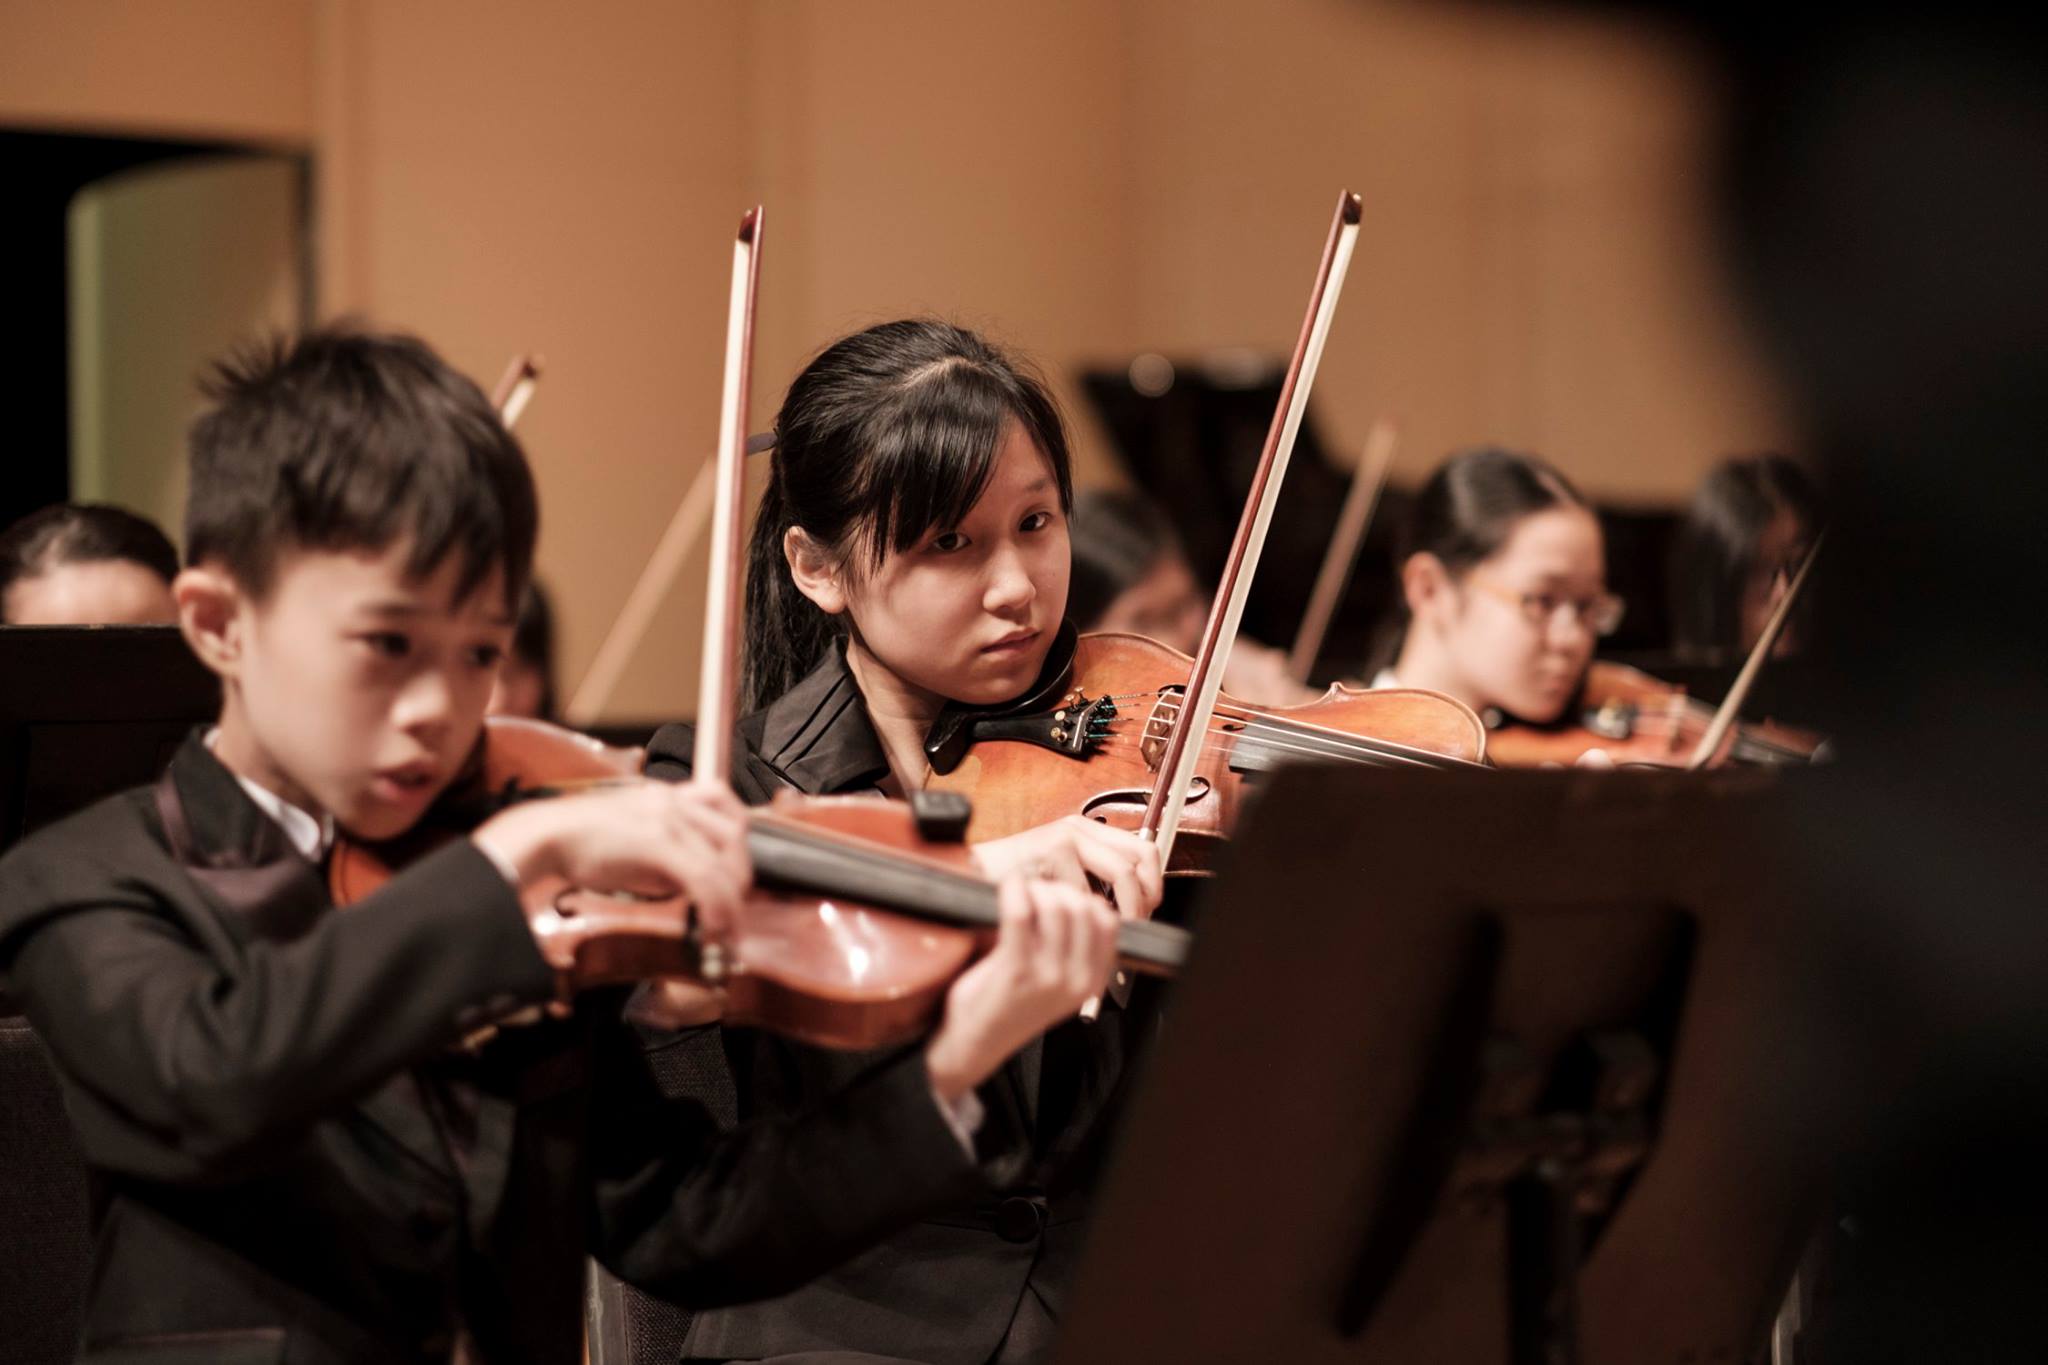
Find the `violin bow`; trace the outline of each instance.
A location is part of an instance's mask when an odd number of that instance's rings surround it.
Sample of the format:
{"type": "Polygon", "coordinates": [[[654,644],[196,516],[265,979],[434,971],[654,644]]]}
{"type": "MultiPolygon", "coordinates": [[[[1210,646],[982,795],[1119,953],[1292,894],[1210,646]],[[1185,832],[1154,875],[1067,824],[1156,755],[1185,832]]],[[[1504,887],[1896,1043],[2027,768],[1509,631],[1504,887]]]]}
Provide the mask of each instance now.
{"type": "Polygon", "coordinates": [[[1706,767],[1732,727],[1765,661],[1782,633],[1794,605],[1817,558],[1826,534],[1824,528],[1816,537],[1783,595],[1753,646],[1744,664],[1685,765],[1687,771],[1706,767]]]}
{"type": "Polygon", "coordinates": [[[758,205],[743,215],[735,241],[710,529],[711,538],[693,765],[695,779],[726,784],[730,781],[733,725],[737,719],[737,663],[740,639],[741,564],[747,416],[749,407],[763,209],[758,205]]]}
{"type": "Polygon", "coordinates": [[[523,353],[514,357],[492,392],[490,401],[507,431],[513,429],[532,397],[542,372],[540,357],[523,353]]]}
{"type": "Polygon", "coordinates": [[[1158,772],[1139,831],[1158,846],[1163,867],[1168,861],[1188,791],[1194,778],[1220,692],[1224,661],[1236,636],[1249,591],[1355,246],[1362,214],[1360,196],[1347,190],[1340,194],[1313,285],[1308,306],[1251,487],[1158,772]]]}
{"type": "Polygon", "coordinates": [[[1330,621],[1356,566],[1366,531],[1376,510],[1398,443],[1398,429],[1384,416],[1372,425],[1319,571],[1307,606],[1288,657],[1288,672],[1295,681],[1306,684],[1323,646],[1330,621]]]}

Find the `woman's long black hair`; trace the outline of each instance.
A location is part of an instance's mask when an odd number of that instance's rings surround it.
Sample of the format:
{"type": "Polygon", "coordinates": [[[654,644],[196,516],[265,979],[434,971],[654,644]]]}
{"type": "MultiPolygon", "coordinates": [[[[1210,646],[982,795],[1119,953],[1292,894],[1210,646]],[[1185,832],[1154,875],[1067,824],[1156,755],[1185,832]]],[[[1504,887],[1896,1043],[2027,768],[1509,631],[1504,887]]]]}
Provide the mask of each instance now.
{"type": "Polygon", "coordinates": [[[742,692],[749,711],[777,698],[799,682],[846,632],[845,622],[818,609],[796,587],[786,564],[783,540],[791,526],[800,527],[841,565],[879,568],[888,553],[909,549],[933,529],[951,526],[966,516],[986,487],[1008,426],[1017,422],[1049,460],[1064,511],[1072,502],[1069,448],[1063,418],[1040,378],[973,331],[928,318],[884,323],[842,339],[821,352],[793,382],[775,419],[771,478],[757,515],[749,546],[742,692]]]}
{"type": "MultiPolygon", "coordinates": [[[[1537,456],[1489,447],[1456,454],[1439,466],[1415,497],[1396,558],[1397,569],[1417,553],[1433,554],[1455,579],[1502,548],[1523,518],[1558,506],[1587,507],[1585,500],[1564,476],[1537,456]]],[[[1411,617],[1404,596],[1397,593],[1394,613],[1381,632],[1368,666],[1373,671],[1392,665],[1404,641],[1411,617]]]]}

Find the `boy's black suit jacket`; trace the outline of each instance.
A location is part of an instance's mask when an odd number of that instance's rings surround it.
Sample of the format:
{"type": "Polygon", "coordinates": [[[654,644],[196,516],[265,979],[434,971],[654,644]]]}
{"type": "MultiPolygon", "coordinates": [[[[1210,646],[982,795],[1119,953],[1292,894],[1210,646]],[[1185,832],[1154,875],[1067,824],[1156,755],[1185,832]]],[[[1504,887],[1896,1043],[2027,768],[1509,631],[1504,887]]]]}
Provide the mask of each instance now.
{"type": "Polygon", "coordinates": [[[195,737],[176,756],[165,784],[116,796],[35,836],[0,861],[0,971],[58,1062],[68,1111],[94,1176],[95,1263],[84,1316],[84,1360],[447,1361],[459,1333],[483,1362],[571,1361],[577,1358],[584,1255],[595,1254],[625,1279],[686,1303],[729,1302],[795,1285],[924,1210],[954,1204],[985,1181],[939,1113],[917,1053],[885,1057],[808,1110],[721,1135],[702,1107],[658,1094],[616,994],[585,996],[571,1018],[507,1027],[468,1051],[455,1046],[467,1031],[552,989],[513,893],[494,866],[465,839],[429,856],[356,907],[333,909],[322,878],[195,737]]]}
{"type": "MultiPolygon", "coordinates": [[[[1082,1246],[1085,1205],[1105,1152],[1113,1112],[1157,1017],[1149,982],[1139,982],[1135,999],[1120,990],[1105,998],[1098,1021],[1061,1024],[1019,1055],[982,1092],[991,1131],[1020,1130],[1031,1135],[1030,1154],[1018,1177],[994,1196],[966,1196],[787,1295],[694,1315],[683,1347],[686,1359],[750,1359],[809,1351],[855,1351],[941,1365],[983,1365],[1001,1345],[1026,1295],[1033,1295],[1055,1319],[1065,1306],[1082,1246]]],[[[825,795],[872,790],[889,774],[886,756],[841,652],[834,650],[797,688],[738,723],[732,781],[743,800],[762,805],[780,789],[825,795]]],[[[876,1060],[872,1055],[826,1052],[752,1030],[721,1030],[742,1121],[798,1113],[876,1060]]],[[[690,773],[694,727],[667,725],[649,743],[648,773],[677,780],[690,773]]]]}

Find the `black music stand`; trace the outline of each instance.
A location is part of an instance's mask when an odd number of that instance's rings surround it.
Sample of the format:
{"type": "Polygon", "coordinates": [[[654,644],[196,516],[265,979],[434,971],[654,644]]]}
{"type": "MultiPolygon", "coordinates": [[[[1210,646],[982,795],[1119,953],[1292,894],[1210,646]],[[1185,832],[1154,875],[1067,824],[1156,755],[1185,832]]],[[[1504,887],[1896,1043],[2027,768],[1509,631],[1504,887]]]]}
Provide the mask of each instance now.
{"type": "Polygon", "coordinates": [[[0,851],[32,830],[117,791],[154,780],[187,732],[219,714],[219,680],[195,658],[174,626],[129,627],[0,627],[0,851]]]}
{"type": "Polygon", "coordinates": [[[1060,1351],[1058,1365],[1140,1361],[1457,1362],[1461,1365],[1749,1361],[1764,1341],[1819,1191],[1830,1074],[1799,966],[1811,959],[1796,877],[1768,855],[1791,780],[1757,773],[1639,775],[1604,773],[1424,774],[1301,768],[1278,774],[1247,821],[1200,920],[1193,959],[1168,1007],[1162,1043],[1122,1136],[1060,1351]]]}

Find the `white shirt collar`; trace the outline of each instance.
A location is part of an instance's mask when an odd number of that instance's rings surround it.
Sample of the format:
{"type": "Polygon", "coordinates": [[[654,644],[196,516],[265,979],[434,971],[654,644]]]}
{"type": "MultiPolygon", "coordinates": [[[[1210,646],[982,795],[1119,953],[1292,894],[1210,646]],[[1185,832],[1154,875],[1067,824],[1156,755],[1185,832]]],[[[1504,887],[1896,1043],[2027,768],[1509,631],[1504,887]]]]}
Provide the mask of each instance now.
{"type": "Polygon", "coordinates": [[[1403,685],[1395,674],[1392,667],[1388,666],[1379,670],[1372,679],[1370,685],[1370,690],[1377,690],[1399,688],[1403,685]]]}
{"type": "MultiPolygon", "coordinates": [[[[266,788],[230,770],[238,783],[256,806],[281,827],[292,847],[310,863],[318,864],[334,841],[335,827],[332,817],[328,815],[317,817],[280,797],[266,788]]],[[[213,727],[202,738],[209,751],[215,750],[219,727],[213,727]]]]}

